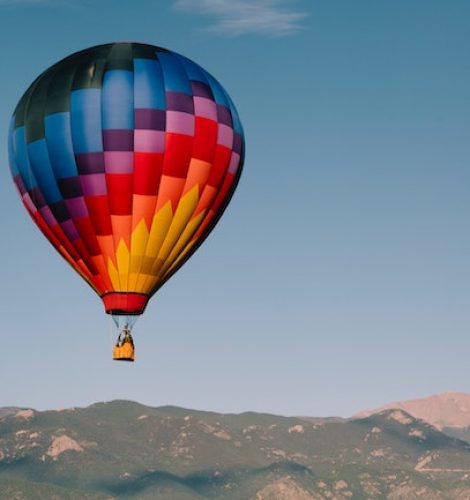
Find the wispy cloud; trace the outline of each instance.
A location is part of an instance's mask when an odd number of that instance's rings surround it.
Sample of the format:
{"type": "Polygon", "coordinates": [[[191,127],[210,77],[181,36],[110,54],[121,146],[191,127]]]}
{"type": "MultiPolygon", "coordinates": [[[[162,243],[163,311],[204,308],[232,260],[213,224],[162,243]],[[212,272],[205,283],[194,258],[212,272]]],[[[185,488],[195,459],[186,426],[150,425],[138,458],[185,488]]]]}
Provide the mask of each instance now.
{"type": "Polygon", "coordinates": [[[302,22],[309,14],[294,9],[295,0],[174,0],[175,7],[181,9],[211,16],[215,19],[208,29],[234,36],[249,33],[259,33],[274,36],[292,35],[302,29],[302,22]]]}

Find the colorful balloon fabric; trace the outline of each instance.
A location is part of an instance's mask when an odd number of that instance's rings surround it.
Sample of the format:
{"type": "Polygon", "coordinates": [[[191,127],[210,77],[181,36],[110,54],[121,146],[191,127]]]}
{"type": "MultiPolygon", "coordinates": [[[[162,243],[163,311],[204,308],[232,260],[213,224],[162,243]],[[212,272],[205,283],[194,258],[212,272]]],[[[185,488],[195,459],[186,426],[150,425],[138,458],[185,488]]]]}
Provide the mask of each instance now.
{"type": "Polygon", "coordinates": [[[237,112],[229,96],[215,78],[189,59],[165,49],[137,43],[114,43],[90,48],[67,57],[47,70],[36,79],[20,100],[13,115],[9,137],[10,168],[23,203],[37,225],[57,250],[103,299],[106,311],[113,314],[142,314],[149,298],[181,267],[208,235],[222,214],[232,195],[241,173],[244,155],[244,135],[237,112]]]}

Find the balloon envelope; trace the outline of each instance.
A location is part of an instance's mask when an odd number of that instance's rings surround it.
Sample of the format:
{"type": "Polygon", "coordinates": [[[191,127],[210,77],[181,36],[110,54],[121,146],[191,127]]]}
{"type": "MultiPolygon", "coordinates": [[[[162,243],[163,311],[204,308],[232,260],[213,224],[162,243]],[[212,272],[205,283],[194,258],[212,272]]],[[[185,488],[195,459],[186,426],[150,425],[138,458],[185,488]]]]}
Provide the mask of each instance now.
{"type": "Polygon", "coordinates": [[[222,214],[233,193],[242,169],[244,150],[243,130],[236,110],[226,91],[208,72],[187,58],[162,48],[136,43],[114,43],[90,48],[67,57],[47,70],[36,79],[19,101],[11,122],[9,137],[10,169],[24,205],[39,228],[59,252],[102,298],[107,312],[115,314],[142,314],[148,300],[191,255],[208,235],[222,214]]]}

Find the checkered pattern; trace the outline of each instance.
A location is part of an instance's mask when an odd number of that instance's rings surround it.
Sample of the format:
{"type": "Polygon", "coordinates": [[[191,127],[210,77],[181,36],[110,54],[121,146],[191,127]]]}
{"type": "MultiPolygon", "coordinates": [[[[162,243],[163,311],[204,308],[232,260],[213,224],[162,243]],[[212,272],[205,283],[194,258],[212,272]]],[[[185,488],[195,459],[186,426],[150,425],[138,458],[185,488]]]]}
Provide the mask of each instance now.
{"type": "Polygon", "coordinates": [[[208,235],[222,214],[235,188],[242,169],[244,150],[243,130],[234,105],[221,85],[201,67],[183,56],[157,47],[133,43],[115,43],[91,48],[72,55],[51,67],[36,79],[20,100],[11,122],[9,141],[10,166],[15,183],[25,206],[37,225],[57,250],[103,299],[108,313],[137,314],[142,313],[148,299],[190,256],[208,235]]]}

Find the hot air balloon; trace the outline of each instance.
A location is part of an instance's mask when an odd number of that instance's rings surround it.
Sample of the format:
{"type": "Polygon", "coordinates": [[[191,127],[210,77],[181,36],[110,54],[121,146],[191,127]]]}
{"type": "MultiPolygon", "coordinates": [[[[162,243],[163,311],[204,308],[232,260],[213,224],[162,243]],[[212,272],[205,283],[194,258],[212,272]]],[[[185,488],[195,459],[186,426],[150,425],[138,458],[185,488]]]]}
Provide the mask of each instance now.
{"type": "Polygon", "coordinates": [[[38,227],[59,253],[102,299],[106,313],[112,315],[121,334],[114,352],[114,359],[134,360],[133,342],[130,334],[134,318],[143,313],[150,297],[182,266],[207,237],[220,218],[233,194],[242,170],[244,155],[244,135],[238,114],[228,94],[216,79],[200,66],[180,54],[155,46],[137,43],[113,43],[93,47],[71,55],[49,68],[34,81],[19,101],[12,118],[9,133],[9,156],[12,175],[23,204],[38,227]]]}

